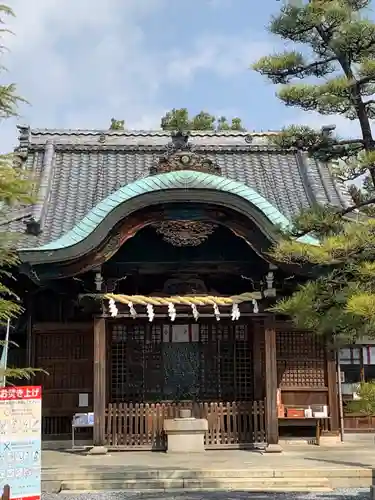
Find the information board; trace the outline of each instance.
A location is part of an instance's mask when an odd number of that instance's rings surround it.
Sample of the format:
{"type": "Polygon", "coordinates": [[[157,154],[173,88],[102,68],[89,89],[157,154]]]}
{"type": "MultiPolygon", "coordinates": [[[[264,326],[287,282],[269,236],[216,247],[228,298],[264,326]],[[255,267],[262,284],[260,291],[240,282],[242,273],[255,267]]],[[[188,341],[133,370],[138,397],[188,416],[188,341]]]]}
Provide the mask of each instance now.
{"type": "Polygon", "coordinates": [[[73,416],[72,426],[75,427],[87,427],[94,426],[94,415],[93,411],[88,413],[78,413],[73,416]]]}
{"type": "Polygon", "coordinates": [[[40,386],[26,386],[24,387],[12,387],[0,388],[0,492],[6,484],[10,486],[10,499],[15,500],[40,500],[41,496],[41,410],[42,392],[40,386]]]}

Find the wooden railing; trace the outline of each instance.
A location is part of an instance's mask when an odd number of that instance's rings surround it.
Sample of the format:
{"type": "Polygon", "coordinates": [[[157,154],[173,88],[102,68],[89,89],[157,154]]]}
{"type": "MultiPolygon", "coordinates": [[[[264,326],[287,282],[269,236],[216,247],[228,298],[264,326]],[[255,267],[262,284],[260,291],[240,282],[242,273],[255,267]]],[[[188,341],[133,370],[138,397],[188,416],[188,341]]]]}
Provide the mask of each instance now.
{"type": "Polygon", "coordinates": [[[375,432],[375,416],[368,416],[358,413],[350,413],[348,414],[344,414],[344,430],[347,432],[375,432]]]}
{"type": "Polygon", "coordinates": [[[163,429],[164,419],[178,417],[180,408],[191,408],[193,416],[197,418],[206,418],[208,422],[208,430],[205,436],[205,442],[206,448],[232,448],[250,447],[258,443],[266,443],[264,401],[254,401],[252,402],[203,403],[175,403],[135,404],[127,403],[109,404],[106,410],[106,440],[109,447],[128,449],[153,449],[163,450],[166,446],[166,441],[163,429]]]}

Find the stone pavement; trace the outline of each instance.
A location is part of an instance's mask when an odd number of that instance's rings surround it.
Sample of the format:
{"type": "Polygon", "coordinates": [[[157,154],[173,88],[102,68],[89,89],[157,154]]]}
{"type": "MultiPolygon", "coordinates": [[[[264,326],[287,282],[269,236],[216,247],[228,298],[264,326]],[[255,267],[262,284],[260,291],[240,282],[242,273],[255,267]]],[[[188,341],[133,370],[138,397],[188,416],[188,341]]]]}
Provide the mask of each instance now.
{"type": "Polygon", "coordinates": [[[368,440],[352,441],[328,447],[295,444],[284,446],[284,452],[280,454],[265,454],[257,451],[231,450],[207,451],[201,454],[171,454],[156,452],[133,451],[129,452],[111,452],[104,456],[88,455],[70,450],[60,451],[42,451],[42,469],[66,469],[80,467],[90,468],[95,467],[116,468],[120,467],[129,468],[146,469],[150,468],[157,469],[165,468],[172,469],[235,469],[300,468],[322,469],[347,468],[375,468],[375,445],[373,438],[369,436],[368,440]]]}
{"type": "Polygon", "coordinates": [[[327,493],[262,493],[240,492],[227,491],[225,492],[200,492],[171,494],[164,492],[163,494],[153,493],[117,492],[109,492],[95,493],[91,492],[83,494],[42,494],[42,500],[369,500],[370,498],[368,490],[351,489],[353,490],[343,490],[327,493]]]}
{"type": "Polygon", "coordinates": [[[266,454],[259,451],[231,450],[209,451],[199,454],[172,454],[152,452],[114,452],[99,456],[69,451],[42,451],[42,484],[44,492],[53,493],[70,490],[72,496],[76,491],[132,490],[136,491],[163,490],[167,496],[180,499],[180,492],[186,494],[186,490],[223,490],[284,491],[290,493],[296,491],[327,492],[337,488],[366,488],[366,496],[374,483],[375,457],[375,446],[372,437],[359,443],[355,441],[328,447],[319,447],[299,444],[285,446],[282,454],[266,454]]]}

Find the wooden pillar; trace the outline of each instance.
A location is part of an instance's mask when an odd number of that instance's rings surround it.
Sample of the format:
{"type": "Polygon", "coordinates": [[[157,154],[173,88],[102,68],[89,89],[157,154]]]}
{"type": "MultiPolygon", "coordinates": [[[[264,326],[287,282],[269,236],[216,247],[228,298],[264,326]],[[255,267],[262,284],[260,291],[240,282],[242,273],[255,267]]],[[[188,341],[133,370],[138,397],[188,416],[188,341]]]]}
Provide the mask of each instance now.
{"type": "Polygon", "coordinates": [[[261,323],[258,321],[254,320],[253,323],[252,333],[253,343],[252,347],[253,351],[252,355],[253,357],[253,388],[254,386],[253,396],[255,401],[264,400],[264,375],[263,371],[264,365],[262,357],[264,356],[264,330],[261,323]]]}
{"type": "Polygon", "coordinates": [[[35,358],[35,348],[34,350],[35,343],[33,338],[33,334],[32,330],[33,326],[33,320],[32,316],[33,306],[33,298],[29,291],[26,300],[26,309],[27,325],[26,330],[27,334],[26,353],[26,367],[35,367],[34,356],[35,358]]]}
{"type": "Polygon", "coordinates": [[[10,487],[9,485],[5,485],[3,488],[3,490],[1,496],[1,500],[10,500],[10,487]]]}
{"type": "Polygon", "coordinates": [[[337,375],[335,355],[331,349],[327,349],[327,375],[328,397],[328,402],[330,414],[330,430],[335,432],[339,431],[340,427],[339,420],[339,404],[337,380],[337,375]]]}
{"type": "Polygon", "coordinates": [[[93,399],[94,421],[94,447],[104,447],[105,443],[105,418],[106,396],[106,320],[103,318],[94,318],[94,356],[93,399]]]}
{"type": "Polygon", "coordinates": [[[269,446],[277,446],[279,438],[278,425],[277,402],[277,374],[276,351],[276,333],[273,315],[265,320],[264,328],[265,356],[265,400],[266,422],[267,440],[269,446]]]}

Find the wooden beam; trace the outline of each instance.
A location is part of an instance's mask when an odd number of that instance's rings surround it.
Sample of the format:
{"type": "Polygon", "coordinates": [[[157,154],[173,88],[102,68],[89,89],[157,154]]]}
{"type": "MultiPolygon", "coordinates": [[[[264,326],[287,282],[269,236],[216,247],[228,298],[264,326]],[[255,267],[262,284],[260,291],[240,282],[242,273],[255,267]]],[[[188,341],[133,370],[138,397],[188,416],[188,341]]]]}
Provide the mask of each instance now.
{"type": "Polygon", "coordinates": [[[106,395],[106,320],[103,318],[94,318],[94,375],[93,398],[94,422],[94,447],[103,447],[105,444],[105,417],[106,395]]]}
{"type": "Polygon", "coordinates": [[[253,336],[252,334],[253,342],[253,373],[254,395],[254,400],[264,400],[264,376],[263,372],[264,364],[264,359],[262,359],[264,356],[264,332],[261,322],[253,319],[253,336]]]}
{"type": "Polygon", "coordinates": [[[328,397],[328,402],[330,414],[330,430],[334,432],[338,432],[340,428],[339,421],[339,407],[338,409],[339,401],[338,395],[337,376],[335,355],[332,350],[327,348],[327,375],[328,397]]]}
{"type": "Polygon", "coordinates": [[[265,404],[266,408],[266,419],[267,439],[268,445],[277,445],[279,439],[277,405],[277,374],[276,351],[276,335],[275,324],[273,316],[270,316],[265,319],[264,327],[265,357],[265,394],[266,400],[265,404]]]}
{"type": "Polygon", "coordinates": [[[32,327],[33,329],[33,333],[52,333],[50,334],[70,333],[74,331],[81,332],[92,332],[92,322],[69,322],[65,323],[57,322],[40,322],[38,323],[34,323],[32,327]]]}

